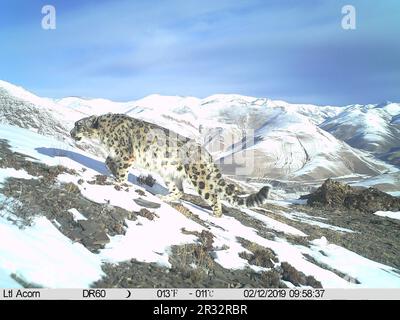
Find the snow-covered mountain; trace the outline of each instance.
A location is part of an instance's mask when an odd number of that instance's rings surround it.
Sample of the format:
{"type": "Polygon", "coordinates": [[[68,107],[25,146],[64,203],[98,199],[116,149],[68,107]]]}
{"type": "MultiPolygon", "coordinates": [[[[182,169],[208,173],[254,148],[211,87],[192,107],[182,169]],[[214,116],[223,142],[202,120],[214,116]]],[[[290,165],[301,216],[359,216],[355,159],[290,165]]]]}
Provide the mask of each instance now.
{"type": "Polygon", "coordinates": [[[64,109],[71,110],[75,111],[75,114],[81,114],[81,118],[87,115],[99,115],[110,112],[117,113],[125,113],[125,103],[115,102],[110,100],[104,99],[85,99],[77,97],[68,97],[60,99],[55,99],[54,103],[58,105],[59,108],[64,109]]]}
{"type": "Polygon", "coordinates": [[[136,101],[126,103],[131,106],[125,113],[145,119],[160,122],[159,116],[171,120],[175,120],[197,129],[201,128],[200,133],[203,136],[211,130],[217,128],[234,131],[238,129],[251,129],[255,130],[262,126],[269,115],[277,110],[282,112],[291,111],[307,116],[314,124],[319,124],[328,118],[336,115],[342,110],[340,107],[326,106],[320,106],[305,104],[292,104],[282,101],[231,94],[216,94],[203,99],[192,97],[166,96],[152,95],[136,101]]]}
{"type": "Polygon", "coordinates": [[[291,104],[283,101],[230,94],[218,94],[202,99],[190,97],[151,95],[138,100],[125,102],[116,102],[104,99],[86,99],[74,97],[53,100],[39,97],[23,89],[3,81],[0,85],[0,96],[2,100],[2,122],[17,125],[37,132],[69,141],[69,131],[75,121],[85,116],[109,112],[122,113],[154,123],[201,142],[221,164],[224,173],[239,176],[305,181],[352,175],[360,176],[375,176],[395,169],[367,153],[352,147],[370,150],[361,141],[367,140],[381,152],[387,152],[386,157],[390,158],[395,147],[400,145],[398,117],[399,104],[341,107],[304,104],[291,104]],[[380,126],[375,126],[373,133],[370,119],[374,119],[380,126]],[[243,161],[251,169],[243,170],[243,161]]]}
{"type": "Polygon", "coordinates": [[[380,104],[356,105],[351,105],[345,108],[344,111],[322,123],[320,127],[334,135],[337,138],[344,141],[353,147],[369,151],[394,164],[400,164],[400,158],[399,150],[400,144],[400,104],[387,101],[380,104]]]}
{"type": "Polygon", "coordinates": [[[389,169],[386,164],[373,158],[368,154],[352,148],[318,127],[321,122],[339,114],[344,109],[340,107],[291,104],[284,102],[237,95],[214,95],[201,100],[193,97],[167,97],[154,95],[129,103],[132,107],[127,109],[126,114],[158,124],[200,141],[206,146],[216,159],[224,159],[222,166],[225,173],[234,175],[243,164],[229,164],[226,158],[240,159],[255,155],[255,161],[249,165],[254,165],[254,170],[240,170],[248,176],[287,179],[312,180],[353,174],[375,176],[389,169]],[[246,129],[248,134],[254,133],[252,148],[254,154],[250,154],[242,142],[246,129]]]}
{"type": "Polygon", "coordinates": [[[64,140],[68,138],[68,126],[62,121],[63,115],[58,112],[57,105],[48,99],[43,99],[38,97],[19,87],[17,87],[3,81],[0,81],[0,123],[14,125],[22,128],[26,128],[44,135],[53,136],[61,140],[64,140]]]}
{"type": "MultiPolygon", "coordinates": [[[[362,175],[373,176],[378,175],[389,169],[383,162],[372,159],[368,154],[351,147],[315,125],[306,117],[294,111],[275,111],[261,127],[255,131],[254,141],[240,142],[233,146],[233,152],[224,155],[223,159],[239,157],[239,159],[246,158],[250,164],[254,158],[254,172],[251,176],[293,180],[313,180],[352,175],[362,175]]],[[[240,164],[235,164],[227,167],[231,168],[230,174],[234,174],[240,164]]]]}
{"type": "MultiPolygon", "coordinates": [[[[73,126],[74,122],[93,113],[91,110],[77,110],[67,103],[52,99],[39,97],[21,87],[9,83],[4,81],[0,81],[0,123],[24,128],[48,137],[56,138],[57,140],[65,142],[74,147],[75,143],[70,136],[70,131],[73,126]]],[[[95,144],[83,142],[82,146],[94,152],[105,155],[101,148],[95,144]]],[[[87,101],[78,98],[80,107],[82,101],[87,101]]]]}

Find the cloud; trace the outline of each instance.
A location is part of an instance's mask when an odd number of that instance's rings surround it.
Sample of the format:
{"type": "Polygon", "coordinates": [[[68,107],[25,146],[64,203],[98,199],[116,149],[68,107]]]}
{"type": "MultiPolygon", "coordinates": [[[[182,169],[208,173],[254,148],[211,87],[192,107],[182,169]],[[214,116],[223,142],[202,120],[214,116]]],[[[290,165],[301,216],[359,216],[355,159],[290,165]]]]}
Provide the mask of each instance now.
{"type": "Polygon", "coordinates": [[[259,0],[233,1],[190,0],[126,1],[86,1],[81,5],[74,1],[53,1],[57,11],[57,30],[48,32],[39,28],[38,11],[41,1],[21,2],[19,7],[24,23],[13,22],[18,14],[17,6],[9,7],[6,21],[7,27],[0,32],[0,39],[3,43],[0,59],[4,77],[41,94],[99,96],[118,100],[136,98],[153,93],[205,96],[217,93],[236,93],[311,103],[344,104],[355,102],[377,102],[381,100],[400,100],[399,57],[400,52],[398,20],[400,16],[400,6],[394,1],[377,2],[352,0],[357,10],[357,30],[345,32],[341,27],[341,6],[348,3],[326,1],[259,0]]]}

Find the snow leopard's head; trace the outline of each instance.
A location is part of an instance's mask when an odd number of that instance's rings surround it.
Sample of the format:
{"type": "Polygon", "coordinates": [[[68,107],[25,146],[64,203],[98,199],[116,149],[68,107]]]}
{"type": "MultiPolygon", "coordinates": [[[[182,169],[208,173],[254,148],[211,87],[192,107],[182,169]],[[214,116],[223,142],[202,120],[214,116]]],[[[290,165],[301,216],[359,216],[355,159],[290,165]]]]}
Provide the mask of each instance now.
{"type": "Polygon", "coordinates": [[[96,138],[97,136],[98,120],[96,116],[91,116],[79,120],[79,121],[75,122],[74,128],[70,131],[71,136],[74,140],[79,141],[83,139],[81,138],[96,138]]]}

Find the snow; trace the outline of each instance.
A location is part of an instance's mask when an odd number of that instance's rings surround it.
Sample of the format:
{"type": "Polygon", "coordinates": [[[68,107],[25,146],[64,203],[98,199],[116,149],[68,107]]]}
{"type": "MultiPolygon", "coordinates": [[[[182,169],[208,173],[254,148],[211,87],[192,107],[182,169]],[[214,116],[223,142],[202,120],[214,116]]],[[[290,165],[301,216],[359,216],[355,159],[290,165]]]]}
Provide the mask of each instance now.
{"type": "MultiPolygon", "coordinates": [[[[116,190],[113,185],[91,185],[86,182],[79,186],[81,192],[84,197],[98,203],[106,203],[111,205],[120,207],[130,211],[139,211],[141,207],[134,202],[133,202],[131,195],[133,198],[137,198],[137,194],[133,195],[132,193],[126,194],[126,196],[122,197],[119,191],[116,190]]],[[[76,185],[79,178],[80,177],[68,176],[72,179],[66,179],[66,175],[64,175],[58,180],[61,182],[71,182],[73,181],[76,185]]]]}
{"type": "MultiPolygon", "coordinates": [[[[319,106],[307,104],[294,104],[283,101],[232,94],[217,94],[201,99],[193,97],[171,96],[164,96],[157,94],[153,94],[138,100],[123,102],[117,102],[104,99],[87,99],[75,97],[69,97],[52,101],[48,108],[59,119],[71,127],[74,121],[91,114],[103,114],[108,112],[125,113],[133,117],[154,123],[201,142],[206,141],[210,136],[236,136],[244,128],[256,131],[257,137],[264,139],[253,148],[271,157],[275,162],[266,157],[267,169],[271,171],[274,166],[282,169],[281,175],[285,178],[303,178],[321,175],[326,176],[349,174],[350,170],[346,167],[347,161],[348,146],[340,143],[332,136],[319,130],[318,125],[325,120],[341,115],[350,114],[353,109],[364,117],[369,117],[379,123],[381,113],[389,116],[389,112],[396,112],[397,104],[389,104],[381,108],[372,105],[368,106],[374,113],[370,114],[364,110],[362,106],[350,106],[346,108],[331,106],[319,106]],[[341,153],[345,154],[335,157],[341,153]]],[[[29,96],[30,101],[35,102],[34,95],[21,88],[5,83],[4,87],[11,87],[10,92],[17,96],[29,96]]],[[[216,159],[231,153],[227,150],[209,150],[216,159]]],[[[359,157],[356,162],[361,162],[361,166],[354,164],[354,168],[363,167],[365,161],[367,165],[373,166],[366,157],[359,157]]],[[[36,97],[38,104],[43,98],[36,97]]],[[[383,162],[375,165],[382,166],[383,162]]],[[[375,135],[375,131],[369,133],[375,135]]],[[[381,135],[377,133],[380,140],[381,135]]]]}
{"type": "Polygon", "coordinates": [[[34,158],[38,161],[44,162],[45,164],[52,165],[57,165],[62,164],[64,158],[53,158],[39,151],[44,149],[47,150],[51,149],[56,150],[68,150],[72,148],[72,147],[63,142],[47,137],[41,135],[33,132],[28,131],[25,129],[20,128],[3,124],[0,124],[0,137],[9,141],[12,151],[21,153],[29,156],[34,158]]]}
{"type": "Polygon", "coordinates": [[[12,84],[2,80],[0,80],[0,88],[5,90],[11,95],[19,98],[25,101],[36,105],[39,107],[47,107],[54,108],[55,104],[54,103],[51,99],[47,98],[41,98],[30,92],[21,87],[12,84]]]}
{"type": "Polygon", "coordinates": [[[170,246],[194,243],[197,238],[191,235],[186,235],[182,233],[182,228],[188,230],[201,232],[203,227],[187,219],[181,214],[164,203],[157,211],[158,218],[151,221],[147,219],[140,217],[135,221],[125,220],[128,227],[125,235],[119,235],[112,237],[110,242],[106,246],[100,253],[102,258],[110,262],[119,262],[129,260],[134,258],[140,261],[149,262],[155,262],[161,265],[169,267],[172,265],[168,262],[170,246]]]}
{"type": "Polygon", "coordinates": [[[392,219],[396,219],[400,220],[400,211],[396,212],[388,211],[378,211],[374,213],[374,214],[378,216],[392,218],[392,219]]]}
{"type": "Polygon", "coordinates": [[[61,225],[57,220],[53,219],[52,222],[58,229],[59,227],[60,229],[61,225]]]}
{"type": "Polygon", "coordinates": [[[23,179],[34,179],[37,178],[33,176],[28,174],[24,169],[17,170],[13,168],[0,168],[0,187],[1,185],[7,177],[11,177],[23,179]]]}
{"type": "Polygon", "coordinates": [[[400,115],[400,104],[398,103],[396,103],[388,102],[383,108],[386,112],[392,116],[400,115]]]}
{"type": "Polygon", "coordinates": [[[5,287],[9,286],[13,288],[15,284],[4,276],[14,273],[29,283],[35,283],[45,287],[77,288],[82,287],[87,287],[94,281],[99,279],[103,274],[99,257],[91,253],[81,244],[77,243],[73,243],[59,232],[47,218],[43,217],[39,217],[34,220],[33,226],[21,230],[3,217],[0,217],[0,232],[2,239],[0,242],[0,286],[5,287]],[[5,282],[1,281],[1,277],[5,278],[5,282]]]}
{"type": "MultiPolygon", "coordinates": [[[[400,112],[398,115],[392,118],[391,124],[394,125],[400,125],[400,112]]],[[[400,104],[399,105],[400,107],[400,104]]]]}
{"type": "Polygon", "coordinates": [[[219,218],[211,216],[211,212],[190,203],[184,202],[184,206],[200,217],[204,221],[209,225],[209,231],[215,236],[213,246],[219,249],[215,250],[216,257],[215,262],[219,263],[222,267],[230,269],[242,269],[246,267],[254,268],[253,266],[248,264],[246,260],[239,257],[239,253],[244,252],[249,252],[238,242],[237,238],[240,237],[244,238],[250,241],[255,233],[255,229],[243,226],[237,219],[227,216],[223,216],[219,218]]]}
{"type": "Polygon", "coordinates": [[[306,234],[299,230],[286,224],[280,222],[261,214],[247,209],[245,209],[241,210],[250,216],[258,220],[263,222],[267,227],[272,229],[297,236],[301,236],[303,237],[307,236],[306,234]]]}
{"type": "Polygon", "coordinates": [[[398,116],[400,115],[400,104],[386,102],[378,105],[374,104],[360,105],[351,105],[346,107],[343,112],[332,118],[326,120],[320,127],[327,130],[337,137],[349,143],[350,145],[375,152],[385,152],[399,144],[399,132],[394,125],[398,116]]]}
{"type": "Polygon", "coordinates": [[[1,288],[5,289],[8,288],[22,288],[22,286],[17,282],[13,279],[11,278],[9,272],[0,268],[0,284],[1,288]]]}
{"type": "Polygon", "coordinates": [[[195,107],[202,101],[198,98],[192,97],[170,96],[164,96],[157,94],[153,94],[140,99],[128,104],[134,104],[137,106],[152,108],[157,109],[160,111],[166,111],[180,107],[185,106],[189,108],[195,107]]]}
{"type": "Polygon", "coordinates": [[[109,112],[118,113],[123,113],[127,110],[128,106],[124,103],[111,101],[106,99],[87,99],[75,97],[69,97],[61,99],[55,100],[57,104],[65,109],[74,110],[84,114],[80,118],[91,115],[99,115],[104,114],[109,112]]]}
{"type": "Polygon", "coordinates": [[[279,213],[287,218],[295,221],[299,221],[310,225],[314,225],[324,229],[328,229],[336,231],[341,232],[353,233],[354,231],[351,230],[346,228],[335,226],[315,220],[325,220],[326,218],[310,216],[305,213],[299,212],[284,212],[283,211],[279,212],[279,213]]]}
{"type": "MultiPolygon", "coordinates": [[[[78,185],[83,196],[98,203],[106,203],[123,208],[130,211],[138,211],[142,208],[132,200],[139,197],[132,187],[128,193],[124,192],[124,197],[121,197],[121,193],[115,189],[113,185],[91,185],[85,181],[92,180],[95,174],[109,174],[104,165],[104,160],[97,158],[82,151],[73,148],[62,143],[56,142],[58,152],[44,152],[41,148],[54,145],[54,141],[50,139],[22,129],[0,125],[0,136],[9,140],[13,150],[32,156],[50,165],[61,165],[80,171],[84,166],[87,170],[79,176],[67,174],[61,174],[58,178],[58,182],[73,182],[78,185]],[[80,185],[76,182],[83,177],[84,183],[80,185]],[[64,147],[66,150],[60,149],[64,147]]],[[[157,211],[160,218],[153,221],[149,221],[143,218],[139,218],[140,226],[135,222],[127,221],[128,230],[125,236],[119,236],[111,237],[111,241],[100,255],[104,259],[111,262],[118,262],[135,258],[142,261],[151,262],[157,262],[163,265],[168,265],[168,251],[171,245],[189,243],[193,243],[195,237],[182,234],[181,227],[188,230],[201,231],[202,227],[187,219],[171,207],[164,204],[156,197],[148,194],[146,199],[162,204],[161,208],[157,211]],[[134,243],[147,243],[147,246],[135,246],[134,243]]],[[[80,219],[76,211],[71,210],[76,219],[80,219]]],[[[16,174],[11,169],[6,175],[16,174]]],[[[19,173],[23,177],[30,177],[19,173]]]]}
{"type": "Polygon", "coordinates": [[[28,158],[31,161],[41,162],[51,166],[61,165],[74,170],[79,171],[84,167],[89,170],[87,174],[109,174],[104,164],[104,159],[90,154],[79,149],[72,147],[68,144],[24,129],[8,125],[0,124],[0,137],[9,141],[12,151],[22,153],[32,158],[28,158]]]}
{"type": "MultiPolygon", "coordinates": [[[[170,266],[168,260],[170,246],[193,243],[196,238],[190,235],[186,235],[181,232],[182,228],[188,230],[201,232],[204,228],[188,219],[168,205],[164,203],[157,197],[147,193],[146,200],[158,203],[162,206],[156,210],[157,218],[151,221],[145,218],[140,217],[135,221],[126,220],[125,222],[128,226],[126,234],[110,237],[110,241],[100,254],[103,260],[113,263],[121,262],[126,260],[135,259],[146,262],[155,262],[164,266],[170,266]]],[[[123,208],[126,210],[137,212],[142,208],[132,200],[140,197],[134,190],[141,187],[131,188],[121,196],[121,192],[116,190],[113,185],[91,185],[85,181],[90,179],[93,173],[88,169],[83,175],[85,182],[81,184],[77,184],[78,177],[67,174],[60,175],[57,179],[61,182],[74,182],[80,189],[83,196],[92,201],[99,203],[105,203],[123,208]]]]}
{"type": "Polygon", "coordinates": [[[249,138],[244,145],[241,140],[232,147],[217,155],[225,160],[232,160],[232,155],[238,166],[239,157],[247,159],[250,167],[253,162],[259,163],[257,169],[262,170],[261,174],[280,179],[317,179],[354,174],[389,171],[398,171],[398,169],[383,162],[375,160],[368,154],[353,148],[337,139],[331,134],[319,128],[307,117],[292,110],[273,109],[263,116],[266,120],[254,133],[254,137],[249,138]],[[255,153],[247,153],[251,151],[255,153]]]}
{"type": "Polygon", "coordinates": [[[215,251],[217,257],[215,261],[225,268],[240,269],[246,266],[252,268],[253,266],[248,264],[245,260],[239,257],[240,252],[246,251],[244,247],[237,241],[238,237],[243,238],[249,241],[273,250],[277,255],[280,261],[286,261],[300,271],[304,272],[307,275],[312,275],[323,284],[324,287],[351,287],[353,285],[331,272],[317,266],[308,261],[304,258],[303,253],[307,248],[300,246],[296,246],[292,245],[285,240],[277,238],[274,241],[266,239],[258,235],[255,229],[245,226],[236,219],[232,217],[225,216],[218,218],[211,216],[207,211],[192,204],[184,203],[194,213],[198,215],[201,219],[209,224],[211,232],[215,235],[214,244],[216,247],[221,249],[215,251]]]}
{"type": "Polygon", "coordinates": [[[327,121],[327,123],[334,124],[347,124],[357,128],[357,133],[359,134],[378,133],[382,134],[387,132],[387,123],[386,119],[387,113],[382,109],[377,109],[372,105],[361,106],[357,105],[352,105],[347,108],[335,118],[327,121]]]}
{"type": "Polygon", "coordinates": [[[87,220],[87,218],[80,213],[77,209],[73,208],[69,209],[68,212],[69,212],[73,215],[73,219],[76,221],[81,220],[87,220]]]}
{"type": "Polygon", "coordinates": [[[373,177],[365,179],[361,181],[356,182],[351,184],[351,186],[355,186],[368,187],[373,186],[377,184],[396,184],[397,182],[395,178],[392,175],[388,174],[383,174],[376,177],[373,177]]]}
{"type": "Polygon", "coordinates": [[[328,265],[333,268],[342,272],[349,276],[358,280],[361,284],[356,285],[359,287],[368,288],[396,288],[400,287],[400,277],[398,271],[390,267],[370,260],[342,247],[330,243],[329,244],[325,237],[311,241],[312,245],[309,254],[320,262],[328,265]]]}

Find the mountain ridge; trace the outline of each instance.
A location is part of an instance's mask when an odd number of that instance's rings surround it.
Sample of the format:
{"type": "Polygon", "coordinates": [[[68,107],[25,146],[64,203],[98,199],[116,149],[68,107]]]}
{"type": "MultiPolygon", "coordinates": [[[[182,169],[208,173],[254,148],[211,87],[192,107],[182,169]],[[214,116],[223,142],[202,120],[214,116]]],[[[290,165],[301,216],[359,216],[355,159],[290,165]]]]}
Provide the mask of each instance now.
{"type": "MultiPolygon", "coordinates": [[[[0,81],[0,95],[4,100],[14,96],[20,105],[19,109],[14,105],[15,113],[21,113],[21,101],[26,101],[29,110],[37,108],[40,113],[30,112],[25,120],[43,112],[45,120],[31,122],[44,123],[39,131],[50,135],[54,134],[58,137],[73,144],[69,136],[69,131],[75,121],[86,116],[102,114],[108,112],[123,113],[136,118],[151,122],[196,140],[206,146],[216,160],[220,161],[224,173],[234,175],[242,165],[225,164],[227,157],[241,156],[251,149],[255,150],[255,170],[248,174],[251,177],[269,177],[279,179],[309,180],[345,176],[353,174],[375,176],[388,171],[395,171],[394,166],[386,165],[383,160],[396,164],[398,149],[383,151],[376,158],[372,157],[369,150],[363,150],[362,146],[353,146],[350,139],[338,137],[338,132],[327,127],[330,122],[348,117],[353,110],[361,113],[376,109],[379,115],[393,113],[394,131],[397,124],[397,104],[360,106],[352,105],[347,107],[319,106],[308,104],[291,104],[283,101],[232,94],[227,95],[217,94],[201,99],[193,97],[150,95],[141,99],[128,102],[116,102],[103,98],[86,99],[71,97],[53,100],[39,97],[20,87],[0,81]],[[255,147],[240,149],[244,131],[254,135],[255,147]]],[[[95,144],[90,143],[83,146],[104,155],[95,144]]],[[[3,121],[16,124],[10,111],[8,116],[3,116],[3,121]]],[[[18,126],[30,127],[22,123],[18,126]]],[[[38,130],[37,125],[32,128],[38,130]]]]}

